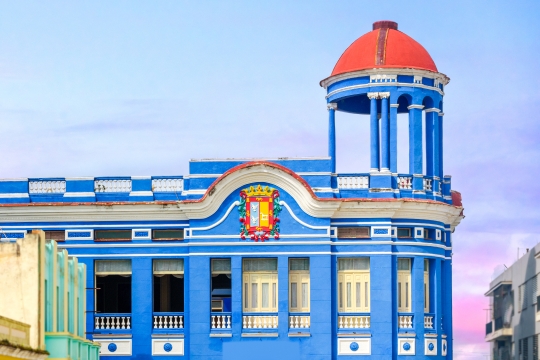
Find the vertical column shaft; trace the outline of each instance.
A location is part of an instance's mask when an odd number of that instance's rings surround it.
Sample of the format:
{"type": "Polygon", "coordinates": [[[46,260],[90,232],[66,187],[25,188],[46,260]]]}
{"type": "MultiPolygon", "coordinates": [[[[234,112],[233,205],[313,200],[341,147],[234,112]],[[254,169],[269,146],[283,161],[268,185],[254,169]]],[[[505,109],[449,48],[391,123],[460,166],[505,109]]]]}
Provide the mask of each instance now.
{"type": "Polygon", "coordinates": [[[425,138],[426,144],[425,148],[426,156],[426,175],[431,176],[435,175],[434,163],[435,157],[434,158],[435,145],[435,114],[431,109],[427,109],[425,113],[426,122],[425,131],[425,138]]]}
{"type": "Polygon", "coordinates": [[[444,113],[440,112],[438,115],[439,133],[439,171],[438,175],[441,179],[442,182],[444,176],[443,159],[443,119],[444,113]]]}
{"type": "Polygon", "coordinates": [[[390,104],[390,134],[389,138],[390,146],[390,171],[393,173],[397,173],[397,145],[398,147],[397,140],[397,116],[398,104],[390,104]]]}
{"type": "Polygon", "coordinates": [[[390,167],[390,135],[389,112],[389,93],[379,93],[379,97],[381,98],[381,170],[388,171],[390,167]]]}
{"type": "Polygon", "coordinates": [[[370,137],[371,159],[371,171],[379,171],[379,160],[380,156],[379,151],[379,129],[378,118],[377,103],[378,93],[368,93],[368,97],[370,98],[370,137]]]}
{"type": "Polygon", "coordinates": [[[423,174],[422,144],[422,113],[423,105],[411,105],[408,107],[409,111],[409,173],[414,174],[423,174]]]}
{"type": "Polygon", "coordinates": [[[331,159],[332,173],[336,173],[336,144],[335,121],[335,112],[337,108],[337,103],[328,103],[327,106],[329,114],[328,145],[328,154],[331,159]]]}

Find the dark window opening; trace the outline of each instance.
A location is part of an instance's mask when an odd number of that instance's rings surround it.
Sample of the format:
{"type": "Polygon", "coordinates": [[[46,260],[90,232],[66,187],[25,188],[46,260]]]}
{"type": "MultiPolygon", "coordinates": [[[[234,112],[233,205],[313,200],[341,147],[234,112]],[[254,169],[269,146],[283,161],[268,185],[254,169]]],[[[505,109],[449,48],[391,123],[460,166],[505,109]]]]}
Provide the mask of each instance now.
{"type": "Polygon", "coordinates": [[[152,237],[153,240],[183,240],[184,238],[184,230],[182,229],[161,229],[157,230],[153,230],[152,237]]]}
{"type": "Polygon", "coordinates": [[[183,275],[171,274],[167,275],[154,275],[154,300],[153,302],[154,312],[184,312],[184,280],[183,275]]]}
{"type": "Polygon", "coordinates": [[[105,276],[96,276],[96,309],[98,313],[131,313],[131,304],[132,300],[131,295],[131,290],[132,280],[131,275],[109,275],[105,276]]]}
{"type": "Polygon", "coordinates": [[[211,312],[230,312],[232,307],[231,298],[232,291],[231,270],[231,264],[230,259],[212,259],[211,262],[211,312]]]}
{"type": "Polygon", "coordinates": [[[62,242],[65,241],[65,231],[45,231],[45,236],[46,240],[53,240],[58,242],[62,242]]]}
{"type": "Polygon", "coordinates": [[[430,229],[425,228],[424,231],[424,239],[432,239],[432,235],[431,237],[433,231],[434,230],[430,229]]]}
{"type": "Polygon", "coordinates": [[[95,241],[128,241],[132,239],[132,230],[95,230],[94,237],[95,241]]]}
{"type": "Polygon", "coordinates": [[[338,229],[338,238],[369,238],[370,236],[369,231],[370,227],[341,227],[339,228],[338,229]]]}
{"type": "Polygon", "coordinates": [[[411,229],[407,228],[398,228],[397,231],[397,237],[400,238],[407,238],[411,237],[411,229]]]}

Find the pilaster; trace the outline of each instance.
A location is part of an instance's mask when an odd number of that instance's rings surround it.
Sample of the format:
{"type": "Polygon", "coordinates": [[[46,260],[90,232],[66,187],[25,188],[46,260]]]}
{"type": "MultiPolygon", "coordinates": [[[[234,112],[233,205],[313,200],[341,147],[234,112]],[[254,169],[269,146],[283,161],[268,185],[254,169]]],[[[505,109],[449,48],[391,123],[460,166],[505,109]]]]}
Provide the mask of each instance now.
{"type": "Polygon", "coordinates": [[[337,109],[337,103],[328,103],[327,107],[329,115],[328,144],[328,154],[331,159],[331,163],[332,173],[336,173],[336,145],[335,112],[337,109]]]}
{"type": "Polygon", "coordinates": [[[379,96],[378,93],[367,93],[370,100],[370,137],[371,171],[379,171],[380,165],[379,161],[380,157],[379,150],[379,126],[378,121],[377,100],[379,96]]]}

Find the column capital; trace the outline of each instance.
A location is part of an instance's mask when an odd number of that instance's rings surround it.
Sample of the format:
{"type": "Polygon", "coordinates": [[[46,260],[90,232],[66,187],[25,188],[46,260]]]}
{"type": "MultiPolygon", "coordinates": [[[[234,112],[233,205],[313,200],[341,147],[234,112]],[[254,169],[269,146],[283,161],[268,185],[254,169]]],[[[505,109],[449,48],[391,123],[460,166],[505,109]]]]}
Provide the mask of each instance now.
{"type": "Polygon", "coordinates": [[[427,113],[430,112],[435,112],[439,113],[440,111],[440,109],[436,108],[430,108],[423,110],[427,113]]]}
{"type": "Polygon", "coordinates": [[[420,109],[420,110],[424,109],[424,106],[422,105],[411,105],[407,107],[408,110],[415,109],[420,109]]]}
{"type": "Polygon", "coordinates": [[[379,93],[377,92],[368,92],[367,94],[368,98],[372,100],[373,99],[378,99],[379,97],[379,93]]]}
{"type": "Polygon", "coordinates": [[[399,104],[390,104],[390,107],[393,108],[398,108],[399,106],[399,104]]]}
{"type": "Polygon", "coordinates": [[[327,105],[327,109],[330,110],[337,110],[337,103],[328,103],[327,105]]]}
{"type": "Polygon", "coordinates": [[[379,92],[378,95],[379,93],[379,98],[382,99],[389,98],[390,96],[390,92],[379,92]]]}
{"type": "Polygon", "coordinates": [[[444,113],[443,112],[439,112],[438,116],[442,117],[443,115],[444,117],[444,113]]]}

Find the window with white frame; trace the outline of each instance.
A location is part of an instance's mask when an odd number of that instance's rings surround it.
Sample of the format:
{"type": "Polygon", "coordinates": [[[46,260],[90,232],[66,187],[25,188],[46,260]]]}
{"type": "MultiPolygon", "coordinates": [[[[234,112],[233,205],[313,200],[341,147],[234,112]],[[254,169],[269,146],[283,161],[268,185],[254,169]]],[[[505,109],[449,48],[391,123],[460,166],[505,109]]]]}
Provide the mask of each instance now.
{"type": "Polygon", "coordinates": [[[340,258],[338,261],[338,312],[370,312],[370,258],[340,258]]]}
{"type": "Polygon", "coordinates": [[[184,312],[184,263],[183,259],[154,259],[153,262],[153,291],[153,296],[154,312],[184,312]]]}
{"type": "Polygon", "coordinates": [[[310,312],[310,276],[309,259],[289,259],[289,312],[310,312]]]}
{"type": "Polygon", "coordinates": [[[211,259],[211,312],[230,312],[232,307],[231,296],[232,292],[231,271],[231,259],[211,259]]]}
{"type": "Polygon", "coordinates": [[[243,312],[277,312],[277,304],[278,300],[277,287],[277,258],[262,258],[260,259],[244,259],[243,262],[243,312]]]}
{"type": "Polygon", "coordinates": [[[398,298],[398,312],[411,312],[411,259],[405,258],[398,258],[398,298]]]}
{"type": "Polygon", "coordinates": [[[95,260],[96,291],[96,311],[99,313],[131,313],[132,293],[131,295],[132,279],[132,271],[131,260],[95,260]]]}
{"type": "Polygon", "coordinates": [[[424,259],[424,311],[425,313],[429,313],[430,305],[430,292],[429,294],[430,289],[429,282],[430,284],[429,273],[429,263],[430,263],[428,259],[424,259]]]}

